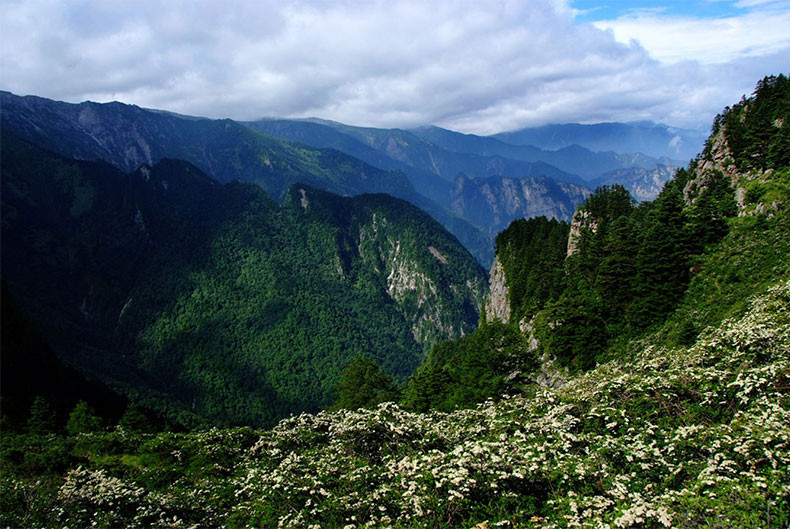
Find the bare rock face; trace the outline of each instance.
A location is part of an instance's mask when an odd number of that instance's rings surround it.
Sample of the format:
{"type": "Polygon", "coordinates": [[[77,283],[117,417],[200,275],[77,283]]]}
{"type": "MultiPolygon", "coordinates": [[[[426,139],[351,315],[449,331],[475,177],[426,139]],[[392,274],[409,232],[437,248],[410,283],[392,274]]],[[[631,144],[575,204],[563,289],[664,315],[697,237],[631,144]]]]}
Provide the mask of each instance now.
{"type": "Polygon", "coordinates": [[[597,231],[598,223],[590,217],[590,213],[584,210],[578,209],[574,214],[571,222],[571,226],[568,241],[568,245],[567,256],[569,257],[575,253],[583,229],[588,228],[594,233],[597,231]]]}
{"type": "Polygon", "coordinates": [[[512,220],[542,216],[564,220],[569,220],[578,205],[582,203],[591,193],[589,189],[583,186],[558,181],[545,177],[528,177],[518,178],[501,176],[473,179],[460,175],[456,179],[451,194],[451,208],[453,212],[479,226],[486,226],[493,235],[506,228],[512,220]]]}
{"type": "Polygon", "coordinates": [[[727,141],[724,126],[711,138],[709,154],[694,168],[694,176],[690,178],[683,190],[684,198],[687,204],[692,204],[702,191],[708,187],[714,173],[719,171],[730,180],[731,186],[736,189],[736,196],[742,198],[738,200],[739,210],[743,209],[745,192],[739,185],[742,176],[734,164],[731,152],[727,141]]]}
{"type": "Polygon", "coordinates": [[[509,322],[511,316],[508,289],[503,267],[497,255],[495,259],[490,272],[490,291],[485,303],[485,311],[487,319],[492,320],[497,319],[505,323],[509,322]]]}
{"type": "Polygon", "coordinates": [[[472,263],[472,257],[465,252],[461,254],[438,238],[428,245],[416,245],[413,236],[403,231],[385,214],[373,213],[369,220],[360,225],[356,239],[358,255],[369,264],[376,274],[384,280],[386,291],[410,327],[415,341],[421,345],[426,353],[438,341],[457,338],[473,331],[478,321],[486,290],[484,271],[476,266],[471,276],[452,272],[464,266],[462,259],[472,263]],[[431,266],[433,262],[440,266],[431,266]]]}
{"type": "Polygon", "coordinates": [[[729,180],[730,184],[735,191],[735,196],[739,216],[750,215],[760,215],[771,216],[785,205],[774,202],[770,203],[748,203],[746,189],[750,181],[768,182],[773,177],[774,169],[763,170],[740,171],[735,164],[727,139],[726,127],[722,126],[718,132],[709,140],[707,151],[704,158],[692,164],[691,168],[692,174],[683,190],[685,202],[691,206],[696,199],[709,185],[714,176],[719,173],[729,180]]]}
{"type": "Polygon", "coordinates": [[[658,165],[651,169],[633,167],[615,170],[606,173],[592,182],[597,185],[592,186],[618,184],[626,188],[631,194],[633,198],[640,202],[651,201],[657,197],[666,182],[673,177],[678,168],[673,165],[658,165]]]}

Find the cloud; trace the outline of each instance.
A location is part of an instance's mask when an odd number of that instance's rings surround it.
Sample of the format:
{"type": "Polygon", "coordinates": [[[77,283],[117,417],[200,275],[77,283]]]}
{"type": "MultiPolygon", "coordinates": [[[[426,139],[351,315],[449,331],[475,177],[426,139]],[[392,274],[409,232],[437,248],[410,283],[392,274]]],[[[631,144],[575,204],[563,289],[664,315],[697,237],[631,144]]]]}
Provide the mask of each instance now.
{"type": "MultiPolygon", "coordinates": [[[[271,0],[139,2],[84,0],[6,0],[1,31],[0,64],[2,88],[22,94],[33,94],[69,101],[114,100],[195,115],[252,119],[264,116],[301,117],[316,116],[360,125],[402,127],[433,123],[468,132],[488,133],[551,122],[579,122],[655,120],[683,127],[708,127],[714,114],[752,89],[757,80],[787,63],[780,43],[746,35],[756,27],[738,33],[744,43],[739,53],[723,52],[721,61],[666,61],[651,41],[622,40],[617,31],[574,21],[574,10],[564,1],[499,0],[485,3],[468,0],[275,1],[271,0]]],[[[633,20],[661,17],[654,13],[633,20]]]]}
{"type": "Polygon", "coordinates": [[[601,20],[594,23],[600,29],[611,30],[618,41],[626,43],[636,41],[647,49],[652,56],[664,63],[673,63],[686,60],[694,60],[704,64],[719,64],[745,57],[762,56],[790,48],[790,34],[787,30],[790,25],[790,11],[785,3],[766,0],[752,0],[738,3],[742,7],[762,6],[762,9],[751,11],[741,15],[715,18],[701,18],[689,16],[662,16],[661,12],[641,11],[631,13],[614,20],[601,20]]]}

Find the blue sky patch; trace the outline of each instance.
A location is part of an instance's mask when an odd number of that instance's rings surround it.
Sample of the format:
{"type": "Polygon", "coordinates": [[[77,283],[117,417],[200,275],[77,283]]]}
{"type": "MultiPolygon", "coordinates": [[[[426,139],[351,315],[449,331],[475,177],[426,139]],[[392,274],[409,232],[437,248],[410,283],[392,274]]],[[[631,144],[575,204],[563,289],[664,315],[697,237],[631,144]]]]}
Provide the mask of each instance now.
{"type": "Polygon", "coordinates": [[[629,15],[636,15],[647,12],[653,12],[660,16],[706,18],[717,18],[744,14],[744,9],[736,6],[736,2],[728,0],[675,0],[653,1],[627,0],[573,0],[570,5],[581,12],[577,15],[576,20],[580,22],[592,22],[600,20],[610,20],[629,15]]]}

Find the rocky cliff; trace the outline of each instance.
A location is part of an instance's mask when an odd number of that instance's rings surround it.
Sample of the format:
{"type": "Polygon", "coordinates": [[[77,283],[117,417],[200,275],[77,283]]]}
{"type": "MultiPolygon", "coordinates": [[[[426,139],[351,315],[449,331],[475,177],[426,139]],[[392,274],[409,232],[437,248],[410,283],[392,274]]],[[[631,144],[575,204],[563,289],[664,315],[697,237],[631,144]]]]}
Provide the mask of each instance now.
{"type": "Polygon", "coordinates": [[[785,75],[767,77],[760,81],[752,97],[724,110],[714,121],[713,133],[706,143],[703,153],[690,164],[683,192],[687,203],[691,204],[718,178],[723,177],[735,191],[739,216],[759,214],[773,216],[790,202],[787,191],[787,184],[790,180],[787,167],[790,163],[790,82],[785,75]]]}
{"type": "Polygon", "coordinates": [[[485,303],[485,312],[487,321],[499,320],[505,323],[509,323],[511,309],[507,284],[504,269],[499,258],[496,256],[490,272],[489,287],[489,293],[485,303]]]}
{"type": "Polygon", "coordinates": [[[666,182],[674,176],[677,167],[673,165],[658,165],[651,169],[637,167],[615,170],[604,174],[600,177],[590,182],[590,187],[594,188],[601,185],[619,184],[626,188],[631,194],[633,198],[639,202],[650,201],[656,198],[666,182]]]}
{"type": "Polygon", "coordinates": [[[339,253],[334,266],[341,278],[356,284],[369,281],[378,283],[395,305],[409,327],[414,340],[427,352],[437,341],[456,338],[473,331],[477,324],[487,290],[485,272],[461,246],[428,215],[405,202],[383,195],[363,195],[352,198],[337,197],[303,186],[296,186],[291,193],[291,202],[308,216],[320,218],[332,215],[334,224],[340,228],[337,236],[339,253]]]}
{"type": "Polygon", "coordinates": [[[451,195],[451,211],[479,226],[487,227],[492,235],[504,229],[515,219],[544,216],[561,220],[570,220],[577,206],[591,193],[589,189],[583,186],[561,182],[545,177],[532,177],[516,178],[497,176],[486,178],[471,179],[461,174],[456,179],[451,195]]]}
{"type": "Polygon", "coordinates": [[[588,228],[594,234],[597,230],[598,225],[596,220],[591,216],[590,212],[578,208],[571,221],[570,233],[568,238],[567,249],[567,256],[569,257],[573,255],[576,250],[583,231],[588,228]]]}

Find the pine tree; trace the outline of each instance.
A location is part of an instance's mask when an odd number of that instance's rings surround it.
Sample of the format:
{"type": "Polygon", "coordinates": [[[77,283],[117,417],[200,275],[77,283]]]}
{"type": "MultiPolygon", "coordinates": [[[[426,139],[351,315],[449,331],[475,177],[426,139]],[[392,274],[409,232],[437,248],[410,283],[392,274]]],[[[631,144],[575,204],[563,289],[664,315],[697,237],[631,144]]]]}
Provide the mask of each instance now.
{"type": "Polygon", "coordinates": [[[635,234],[636,228],[628,217],[623,216],[612,222],[603,246],[603,252],[604,256],[596,272],[595,290],[603,302],[603,315],[609,324],[621,321],[627,306],[635,296],[636,257],[638,245],[635,234]]]}
{"type": "Polygon", "coordinates": [[[539,339],[549,354],[557,358],[559,362],[572,368],[586,370],[595,366],[596,357],[604,350],[606,343],[606,326],[601,316],[601,301],[583,280],[575,286],[567,289],[556,303],[549,305],[541,316],[542,322],[539,326],[539,339]]]}
{"type": "Polygon", "coordinates": [[[690,245],[685,224],[682,194],[675,183],[670,181],[665,186],[655,203],[653,210],[649,212],[644,221],[644,233],[636,259],[637,273],[636,298],[630,306],[627,317],[630,325],[636,328],[644,328],[655,322],[662,320],[668,312],[672,310],[683,294],[688,283],[688,249],[690,245]]]}
{"type": "Polygon", "coordinates": [[[119,421],[118,426],[128,431],[145,432],[150,432],[154,431],[153,425],[146,415],[145,415],[140,407],[133,403],[129,403],[125,412],[119,421]]]}
{"type": "Polygon", "coordinates": [[[335,392],[337,397],[332,409],[348,409],[371,408],[383,402],[394,401],[398,398],[397,390],[391,377],[381,369],[378,363],[365,356],[356,356],[342,372],[340,382],[336,385],[335,392]]]}
{"type": "Polygon", "coordinates": [[[75,435],[79,433],[87,433],[97,431],[101,428],[101,419],[96,415],[94,410],[84,400],[77,403],[74,409],[70,414],[67,422],[66,429],[70,435],[75,435]]]}
{"type": "Polygon", "coordinates": [[[51,407],[49,401],[44,397],[40,395],[35,397],[34,401],[31,407],[30,414],[27,424],[27,431],[33,434],[44,434],[53,432],[55,429],[55,413],[51,407]]]}

